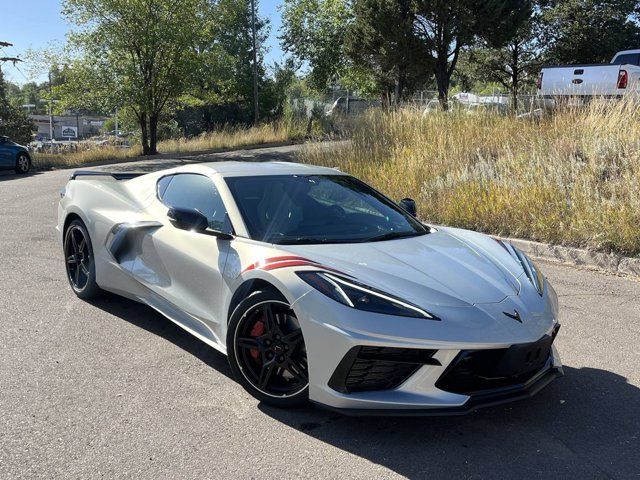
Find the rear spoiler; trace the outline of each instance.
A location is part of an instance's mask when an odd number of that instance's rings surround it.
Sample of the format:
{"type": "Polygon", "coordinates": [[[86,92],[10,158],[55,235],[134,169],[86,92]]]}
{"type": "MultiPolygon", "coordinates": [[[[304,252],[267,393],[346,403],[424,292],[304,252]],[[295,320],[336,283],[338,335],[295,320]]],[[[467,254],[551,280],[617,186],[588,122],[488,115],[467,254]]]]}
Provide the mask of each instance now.
{"type": "Polygon", "coordinates": [[[79,177],[94,176],[106,176],[114,178],[116,180],[127,180],[135,178],[145,174],[144,172],[110,172],[87,170],[78,170],[71,175],[70,180],[74,180],[79,177]]]}

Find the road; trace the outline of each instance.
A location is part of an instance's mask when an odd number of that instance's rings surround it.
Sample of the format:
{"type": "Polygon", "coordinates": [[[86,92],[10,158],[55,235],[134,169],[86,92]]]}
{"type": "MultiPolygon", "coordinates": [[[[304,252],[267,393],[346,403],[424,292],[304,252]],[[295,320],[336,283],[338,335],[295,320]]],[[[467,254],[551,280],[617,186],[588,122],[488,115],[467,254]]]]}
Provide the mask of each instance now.
{"type": "MultiPolygon", "coordinates": [[[[563,314],[557,343],[565,366],[565,375],[533,399],[460,417],[430,418],[348,418],[311,407],[292,411],[278,410],[259,404],[231,379],[225,358],[146,307],[111,295],[91,304],[77,299],[69,289],[54,232],[59,191],[71,172],[55,171],[19,177],[12,174],[0,175],[0,316],[3,331],[0,340],[0,478],[341,478],[538,478],[627,479],[640,477],[640,283],[634,280],[549,264],[543,267],[559,294],[563,314]]],[[[213,155],[215,159],[232,158],[256,159],[291,158],[296,146],[213,155]]],[[[178,163],[182,160],[156,160],[111,168],[151,170],[178,163]]]]}

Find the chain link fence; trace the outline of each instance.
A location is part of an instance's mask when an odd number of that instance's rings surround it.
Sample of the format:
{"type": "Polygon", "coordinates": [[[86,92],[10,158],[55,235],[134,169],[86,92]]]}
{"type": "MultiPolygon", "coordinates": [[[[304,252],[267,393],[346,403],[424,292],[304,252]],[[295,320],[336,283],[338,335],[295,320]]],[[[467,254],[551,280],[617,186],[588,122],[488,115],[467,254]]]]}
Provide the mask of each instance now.
{"type": "MultiPolygon", "coordinates": [[[[515,111],[517,115],[529,115],[538,114],[553,109],[554,101],[536,94],[523,94],[517,96],[517,103],[514,110],[513,96],[496,91],[492,93],[459,92],[449,96],[449,108],[457,110],[479,110],[490,111],[502,114],[511,114],[515,111]]],[[[383,103],[379,100],[362,98],[346,90],[335,90],[332,95],[319,98],[293,98],[289,100],[289,104],[295,116],[303,118],[337,117],[341,116],[356,117],[371,108],[382,107],[383,103]]],[[[403,106],[418,109],[426,114],[440,109],[437,90],[422,90],[414,93],[402,102],[403,106]]]]}

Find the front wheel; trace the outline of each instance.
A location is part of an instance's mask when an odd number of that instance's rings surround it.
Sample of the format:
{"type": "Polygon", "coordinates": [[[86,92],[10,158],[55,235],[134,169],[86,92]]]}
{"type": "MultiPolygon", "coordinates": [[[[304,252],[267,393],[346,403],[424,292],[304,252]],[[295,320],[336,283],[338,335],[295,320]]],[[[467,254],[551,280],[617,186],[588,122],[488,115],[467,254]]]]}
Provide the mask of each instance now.
{"type": "Polygon", "coordinates": [[[31,161],[29,157],[26,153],[19,153],[16,159],[15,172],[19,174],[27,174],[31,167],[31,161]]]}
{"type": "Polygon", "coordinates": [[[227,335],[227,350],[230,366],[238,382],[252,395],[259,400],[277,407],[293,407],[305,404],[308,399],[308,369],[305,343],[300,324],[289,304],[277,292],[267,290],[254,293],[241,302],[232,315],[227,335]]]}
{"type": "Polygon", "coordinates": [[[67,276],[70,284],[74,292],[78,297],[86,300],[97,296],[101,291],[96,282],[95,263],[91,240],[85,225],[81,220],[77,219],[71,222],[65,233],[64,240],[64,251],[67,276]]]}

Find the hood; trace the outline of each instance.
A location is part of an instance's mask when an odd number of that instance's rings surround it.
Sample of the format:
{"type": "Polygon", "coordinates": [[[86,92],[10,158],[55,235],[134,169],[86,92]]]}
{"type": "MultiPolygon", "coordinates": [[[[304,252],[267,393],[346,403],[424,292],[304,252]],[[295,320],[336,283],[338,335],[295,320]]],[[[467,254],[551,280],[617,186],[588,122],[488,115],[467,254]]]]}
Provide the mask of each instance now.
{"type": "Polygon", "coordinates": [[[304,257],[349,275],[362,282],[427,308],[431,305],[446,306],[464,306],[502,302],[506,297],[517,295],[521,286],[518,278],[524,271],[499,244],[489,237],[472,232],[458,231],[451,229],[441,229],[436,232],[422,236],[388,241],[352,244],[306,245],[278,246],[281,250],[304,257]]]}

